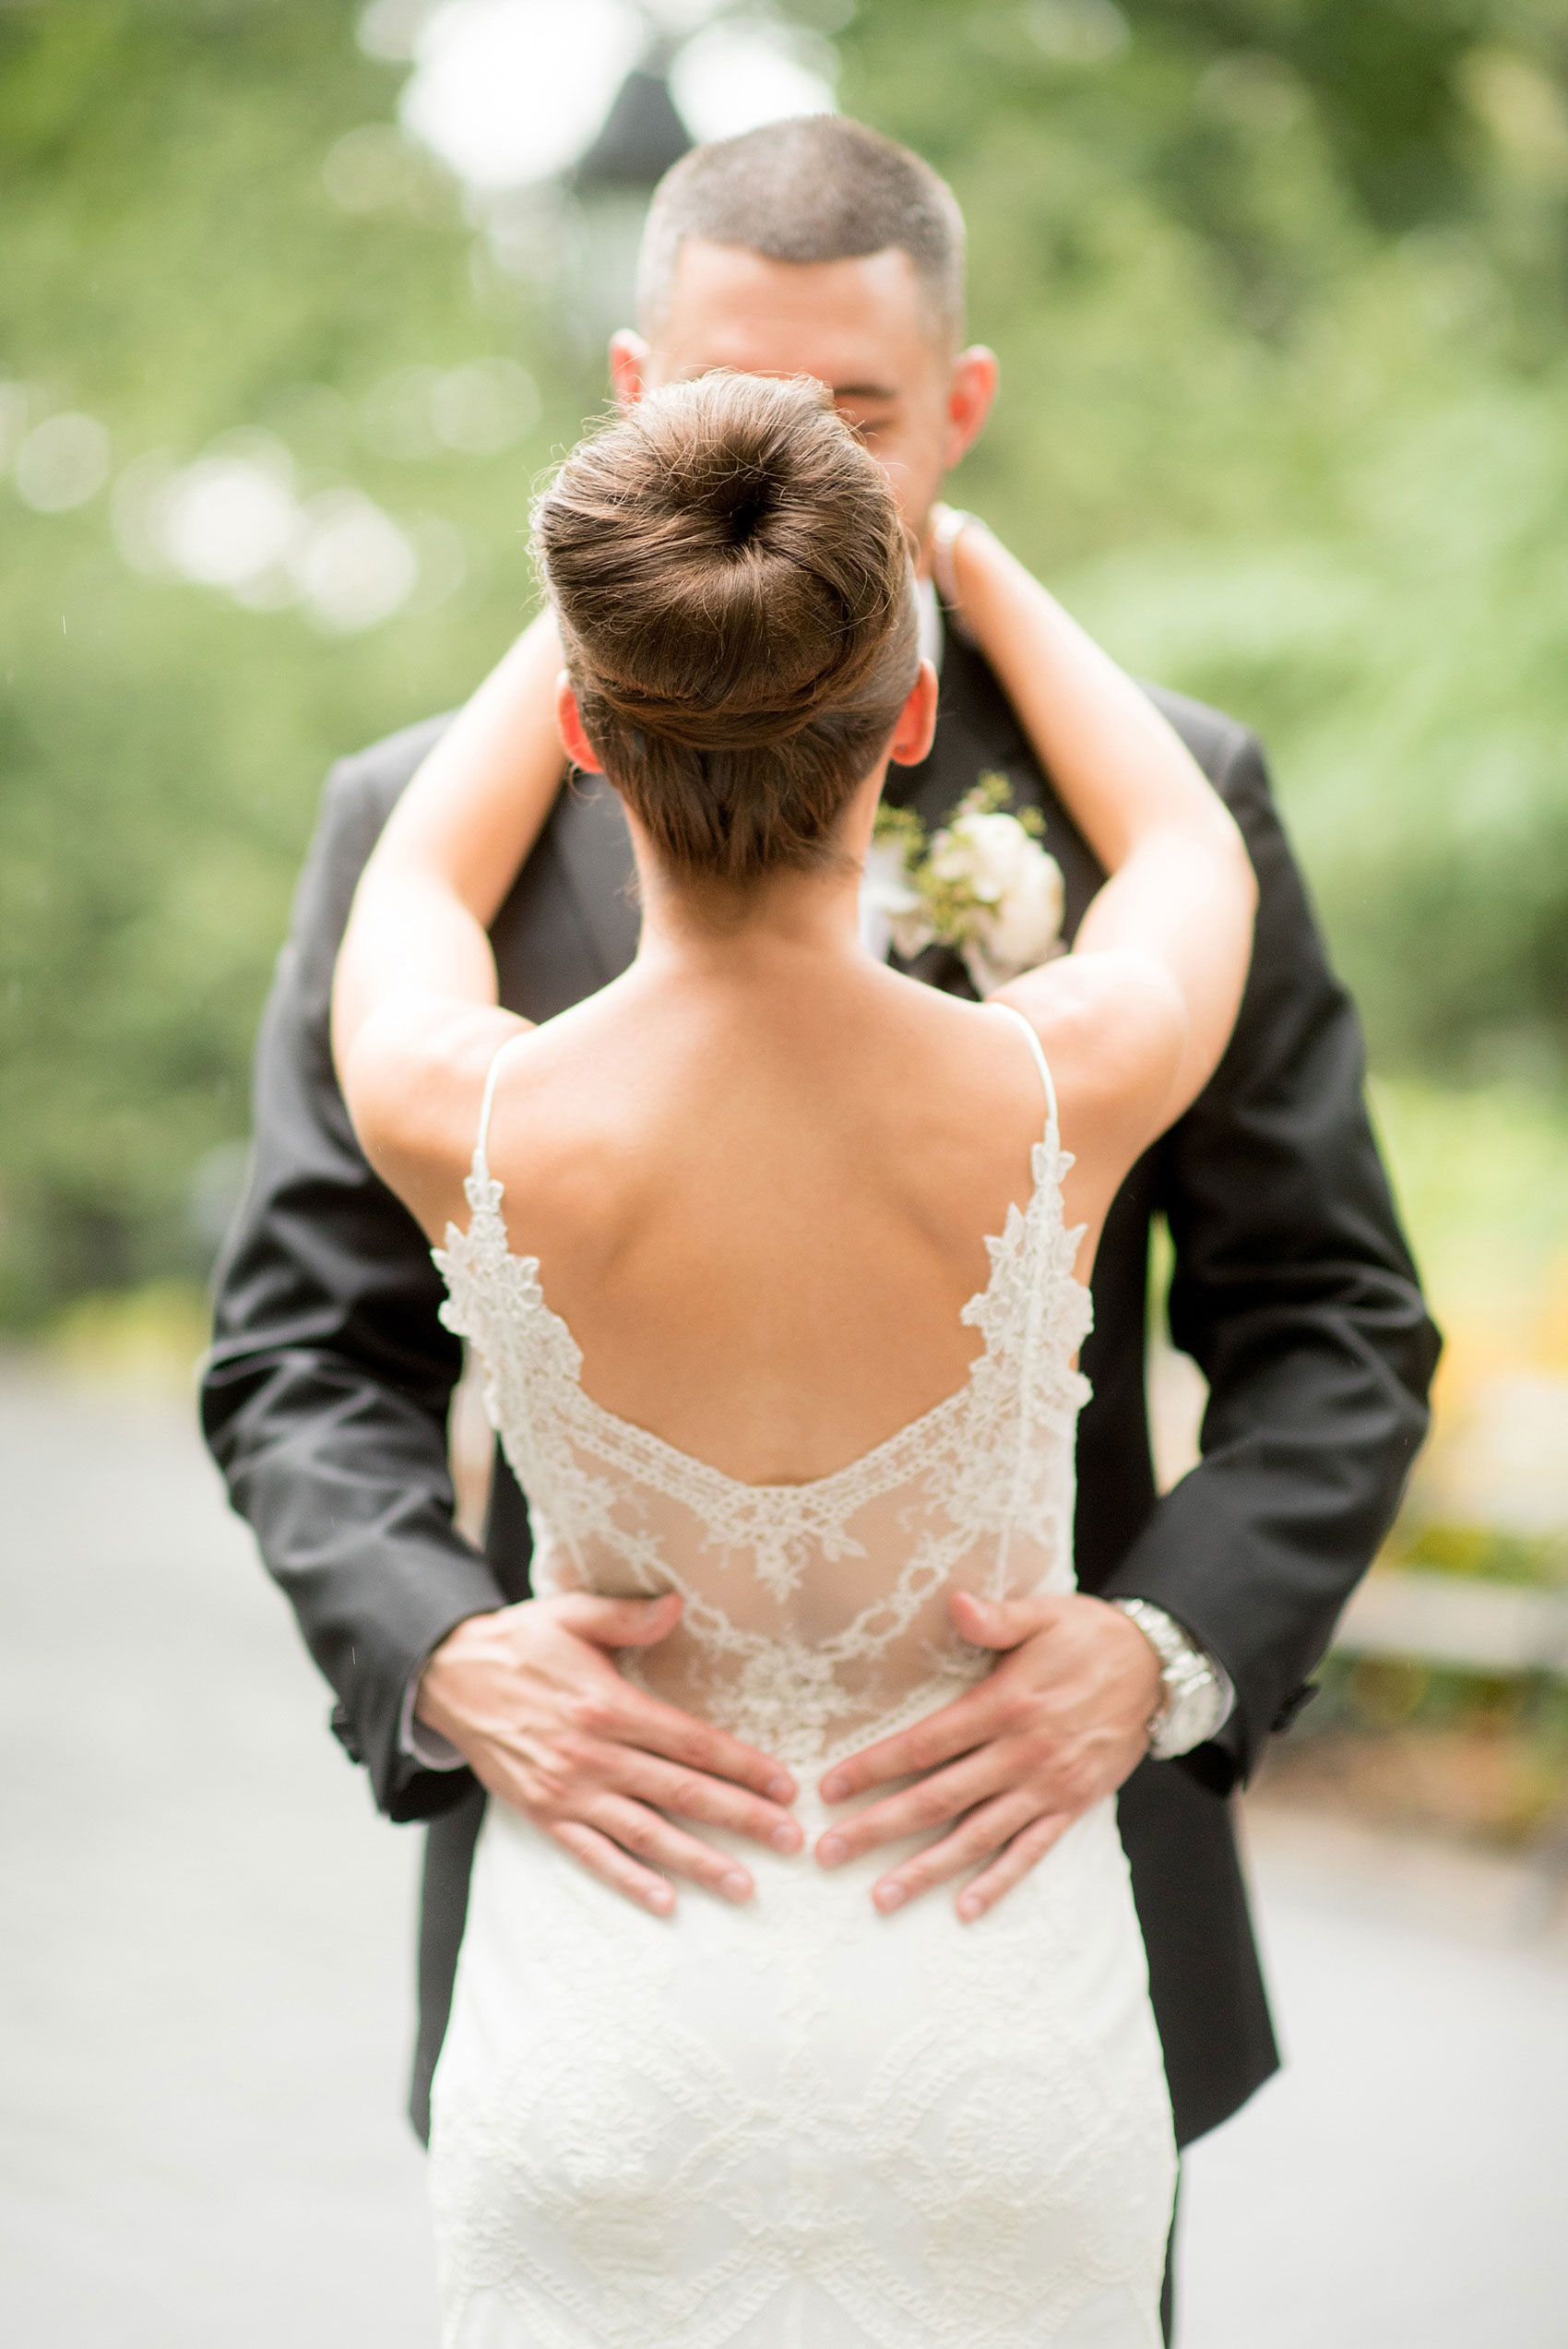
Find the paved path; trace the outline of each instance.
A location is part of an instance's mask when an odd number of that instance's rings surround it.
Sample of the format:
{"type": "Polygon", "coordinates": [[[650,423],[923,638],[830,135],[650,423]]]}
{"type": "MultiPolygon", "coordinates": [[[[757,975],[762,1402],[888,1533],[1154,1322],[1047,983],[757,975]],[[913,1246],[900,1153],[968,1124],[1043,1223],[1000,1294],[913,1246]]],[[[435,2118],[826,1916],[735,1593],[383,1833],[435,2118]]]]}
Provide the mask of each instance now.
{"type": "MultiPolygon", "coordinates": [[[[421,2162],[399,2115],[410,2002],[413,1840],[374,1820],[361,1782],[325,1735],[325,1699],[240,1531],[227,1519],[182,1408],[64,1387],[20,1364],[0,1374],[0,1704],[6,1929],[0,1950],[0,2335],[38,2349],[434,2349],[421,2162]]],[[[1184,2349],[1562,2349],[1568,2341],[1568,1967],[1503,1945],[1509,1883],[1371,1848],[1272,1825],[1258,1853],[1266,1934],[1293,2069],[1190,2160],[1186,2216],[1184,2349]]]]}
{"type": "Polygon", "coordinates": [[[1519,1869],[1344,1830],[1313,1832],[1310,1822],[1261,1817],[1253,1836],[1260,1918],[1287,2068],[1235,2120],[1191,2151],[1184,2192],[1182,2349],[1564,2349],[1568,2342],[1568,1973],[1561,1941],[1519,1946],[1518,1921],[1525,1889],[1519,1869]]]}
{"type": "Polygon", "coordinates": [[[414,1842],[374,1820],[362,1782],[325,1733],[324,1694],[189,1428],[188,1410],[21,1385],[0,1381],[0,1737],[5,1748],[4,1878],[8,1926],[0,1947],[0,2337],[24,2349],[432,2349],[435,2323],[420,2158],[399,2112],[410,2026],[414,1842]]]}

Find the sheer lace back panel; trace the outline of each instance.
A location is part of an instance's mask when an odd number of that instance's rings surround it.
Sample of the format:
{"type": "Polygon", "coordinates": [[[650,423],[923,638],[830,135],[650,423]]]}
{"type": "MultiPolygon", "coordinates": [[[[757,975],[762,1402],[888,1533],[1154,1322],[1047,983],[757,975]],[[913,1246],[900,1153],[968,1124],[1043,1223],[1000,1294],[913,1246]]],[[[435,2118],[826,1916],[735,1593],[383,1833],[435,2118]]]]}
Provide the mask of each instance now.
{"type": "Polygon", "coordinates": [[[987,1669],[992,1658],[957,1639],[945,1603],[951,1588],[997,1599],[1072,1587],[1075,1418],[1089,1390],[1075,1362],[1092,1318],[1088,1293],[1072,1272],[1080,1232],[1064,1229],[1060,1184],[1072,1160],[1061,1150],[1053,1088],[1037,1037],[1021,1016],[996,1006],[1028,1037],[1046,1094],[1045,1136],[1033,1151],[1031,1197],[988,1245],[990,1279],[961,1312],[983,1341],[962,1388],[841,1470],[803,1484],[753,1485],[726,1475],[595,1402],[583,1389],[578,1344],[543,1294],[539,1259],[513,1252],[485,1149],[501,1055],[490,1069],[467,1197],[472,1214],[466,1233],[450,1224],[435,1259],[450,1291],[442,1318],[477,1349],[487,1373],[486,1407],[531,1510],[536,1592],[651,1596],[675,1589],[685,1601],[678,1630],[654,1650],[624,1655],[625,1668],[658,1695],[719,1723],[800,1770],[925,1711],[987,1669]]]}

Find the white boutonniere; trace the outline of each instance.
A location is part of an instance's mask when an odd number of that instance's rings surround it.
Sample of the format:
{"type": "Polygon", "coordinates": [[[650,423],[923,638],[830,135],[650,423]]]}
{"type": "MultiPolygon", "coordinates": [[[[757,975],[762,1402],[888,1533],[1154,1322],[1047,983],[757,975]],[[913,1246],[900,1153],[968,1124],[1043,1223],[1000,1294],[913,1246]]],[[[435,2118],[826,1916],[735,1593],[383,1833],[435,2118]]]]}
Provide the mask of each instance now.
{"type": "Polygon", "coordinates": [[[957,949],[978,994],[983,996],[1060,951],[1064,887],[1060,867],[1039,842],[1045,822],[1036,807],[1009,813],[1010,787],[1004,776],[988,772],[962,800],[949,823],[929,839],[913,811],[882,806],[878,811],[863,889],[864,902],[885,920],[899,955],[909,960],[934,942],[957,949]]]}

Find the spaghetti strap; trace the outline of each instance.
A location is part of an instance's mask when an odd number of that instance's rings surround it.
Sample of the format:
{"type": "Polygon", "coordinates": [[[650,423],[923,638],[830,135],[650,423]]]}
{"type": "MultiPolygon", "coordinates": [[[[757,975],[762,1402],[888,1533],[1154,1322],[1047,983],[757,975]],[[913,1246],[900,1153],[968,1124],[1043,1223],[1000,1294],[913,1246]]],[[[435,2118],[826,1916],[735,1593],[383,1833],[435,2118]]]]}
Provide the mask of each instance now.
{"type": "Polygon", "coordinates": [[[471,1168],[472,1177],[482,1184],[490,1179],[487,1156],[487,1141],[498,1079],[503,1059],[511,1047],[534,1031],[532,1028],[526,1028],[504,1040],[492,1057],[486,1075],[471,1168]]]}
{"type": "Polygon", "coordinates": [[[1022,1030],[1027,1038],[1040,1078],[1047,1109],[1046,1139],[1054,1145],[1060,1138],[1057,1103],[1052,1077],[1037,1032],[1028,1019],[1011,1005],[993,1002],[986,1007],[1005,1015],[1022,1030]]]}

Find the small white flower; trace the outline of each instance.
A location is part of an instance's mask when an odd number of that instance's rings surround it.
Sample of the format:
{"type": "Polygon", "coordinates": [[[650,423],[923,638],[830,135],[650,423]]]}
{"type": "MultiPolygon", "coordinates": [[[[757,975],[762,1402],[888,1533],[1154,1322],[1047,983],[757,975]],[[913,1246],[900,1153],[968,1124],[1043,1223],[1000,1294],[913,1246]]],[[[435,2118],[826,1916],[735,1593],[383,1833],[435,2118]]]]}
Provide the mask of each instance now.
{"type": "Polygon", "coordinates": [[[1063,911],[1063,885],[1060,866],[1039,845],[1040,817],[1028,809],[1023,821],[1002,807],[1011,790],[1004,775],[985,773],[928,846],[920,820],[908,811],[883,809],[868,857],[861,892],[861,934],[873,953],[884,953],[889,940],[908,960],[936,941],[958,950],[977,992],[984,995],[1063,949],[1060,935],[1063,911]]]}
{"type": "Polygon", "coordinates": [[[921,895],[908,879],[905,850],[900,841],[887,838],[874,840],[867,853],[861,892],[862,935],[879,958],[889,938],[902,959],[911,960],[934,940],[936,935],[921,895]]]}
{"type": "Polygon", "coordinates": [[[985,994],[1047,959],[1059,943],[1063,909],[1063,881],[1058,864],[1011,814],[993,812],[964,814],[933,839],[930,861],[934,878],[966,886],[975,903],[963,936],[956,941],[976,991],[985,994]]]}

